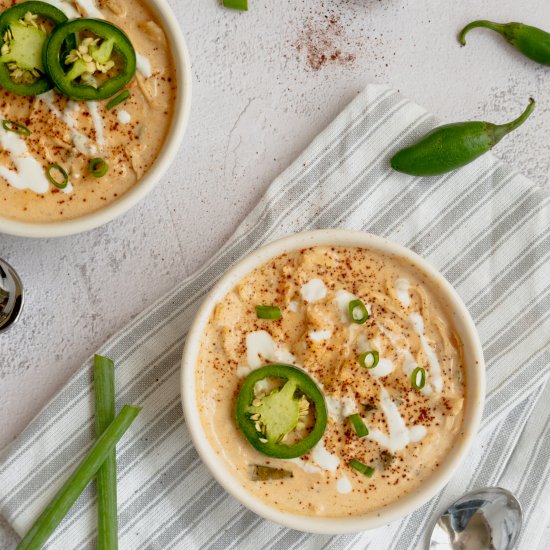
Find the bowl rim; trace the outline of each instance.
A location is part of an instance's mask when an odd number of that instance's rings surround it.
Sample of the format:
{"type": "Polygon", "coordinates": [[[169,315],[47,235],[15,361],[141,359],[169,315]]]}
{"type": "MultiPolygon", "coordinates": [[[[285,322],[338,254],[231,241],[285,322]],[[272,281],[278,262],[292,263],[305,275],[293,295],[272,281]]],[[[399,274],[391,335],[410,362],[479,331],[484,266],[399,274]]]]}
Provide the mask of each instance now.
{"type": "Polygon", "coordinates": [[[375,528],[401,518],[422,506],[444,487],[458,468],[471,446],[480,425],[485,397],[485,366],[481,343],[474,323],[466,307],[456,291],[444,277],[423,258],[411,250],[387,239],[368,233],[343,229],[327,229],[303,232],[287,236],[265,245],[243,258],[220,278],[204,299],[197,312],[188,333],[183,353],[180,374],[180,390],[184,416],[192,440],[199,455],[214,477],[226,491],[242,504],[260,516],[289,528],[311,533],[331,535],[353,533],[375,528]],[[195,368],[202,334],[215,304],[249,272],[278,254],[312,246],[324,245],[369,248],[405,259],[413,263],[415,268],[426,274],[443,291],[438,295],[447,302],[457,331],[461,337],[465,358],[467,353],[471,360],[467,364],[466,388],[467,394],[463,430],[464,434],[447,455],[438,469],[420,488],[387,506],[357,517],[320,517],[300,515],[275,509],[248,493],[210,445],[204,433],[196,404],[196,391],[195,368]]]}
{"type": "Polygon", "coordinates": [[[68,236],[90,230],[107,223],[124,214],[139,202],[154,188],[171,165],[179,150],[189,119],[192,94],[192,77],[190,57],[184,36],[172,9],[166,0],[143,0],[159,19],[165,32],[170,45],[178,82],[173,119],[163,145],[152,166],[135,185],[114,202],[96,211],[74,219],[52,222],[26,222],[0,216],[0,233],[23,237],[44,238],[68,236]]]}

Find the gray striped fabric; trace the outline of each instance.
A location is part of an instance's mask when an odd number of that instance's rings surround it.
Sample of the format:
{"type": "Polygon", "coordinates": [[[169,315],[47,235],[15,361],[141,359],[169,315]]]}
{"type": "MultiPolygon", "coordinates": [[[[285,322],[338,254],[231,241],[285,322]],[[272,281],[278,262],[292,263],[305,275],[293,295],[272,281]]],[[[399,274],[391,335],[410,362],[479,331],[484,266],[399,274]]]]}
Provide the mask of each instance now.
{"type": "MultiPolygon", "coordinates": [[[[550,383],[550,199],[541,189],[488,155],[456,173],[433,179],[416,179],[390,171],[387,156],[433,127],[435,120],[424,110],[384,86],[369,85],[276,181],[226,245],[200,271],[183,282],[99,350],[117,361],[117,403],[139,403],[144,409],[118,447],[120,548],[253,549],[407,549],[420,548],[435,516],[460,494],[478,486],[503,485],[519,496],[527,519],[518,548],[536,549],[550,511],[550,383]],[[381,234],[420,253],[444,274],[462,296],[478,326],[487,359],[488,396],[482,429],[472,452],[455,477],[437,497],[402,521],[365,533],[335,537],[317,536],[291,531],[260,519],[223,492],[198,459],[184,424],[179,399],[179,370],[182,345],[197,307],[206,292],[233,263],[266,242],[299,230],[339,226],[381,234]]],[[[85,453],[93,438],[93,399],[89,361],[0,457],[0,511],[19,533],[23,534],[54,492],[85,453]]],[[[47,548],[93,548],[95,544],[95,499],[93,487],[88,487],[52,538],[47,548]]]]}

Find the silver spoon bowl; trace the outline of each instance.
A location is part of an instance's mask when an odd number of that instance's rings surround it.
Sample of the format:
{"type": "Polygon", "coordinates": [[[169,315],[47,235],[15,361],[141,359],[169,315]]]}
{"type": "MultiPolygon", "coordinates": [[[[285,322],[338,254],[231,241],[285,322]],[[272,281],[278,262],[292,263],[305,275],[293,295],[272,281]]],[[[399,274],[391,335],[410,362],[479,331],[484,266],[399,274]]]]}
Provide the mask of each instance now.
{"type": "Polygon", "coordinates": [[[5,331],[15,323],[19,317],[22,310],[24,299],[23,290],[23,286],[19,277],[13,268],[4,260],[0,259],[0,333],[5,331]]]}
{"type": "Polygon", "coordinates": [[[512,550],[518,538],[522,525],[522,510],[519,502],[510,492],[501,488],[496,487],[477,490],[463,496],[451,505],[437,521],[433,530],[429,546],[429,550],[512,550]]]}

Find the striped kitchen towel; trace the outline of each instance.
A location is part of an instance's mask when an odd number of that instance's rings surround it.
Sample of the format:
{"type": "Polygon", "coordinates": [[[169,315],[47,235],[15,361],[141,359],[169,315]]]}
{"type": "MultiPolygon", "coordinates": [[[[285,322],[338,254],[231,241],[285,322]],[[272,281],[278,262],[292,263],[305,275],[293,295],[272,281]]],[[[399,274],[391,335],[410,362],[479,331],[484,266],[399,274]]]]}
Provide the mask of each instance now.
{"type": "MultiPolygon", "coordinates": [[[[500,484],[515,493],[523,504],[525,523],[518,549],[536,550],[550,511],[550,259],[550,197],[539,188],[489,154],[455,173],[435,178],[414,178],[391,171],[387,161],[392,152],[410,143],[433,127],[436,121],[429,113],[385,86],[369,85],[276,181],[226,245],[205,266],[134,320],[99,351],[117,361],[117,406],[129,402],[141,405],[143,410],[118,447],[120,542],[121,549],[255,549],[422,549],[434,519],[457,495],[477,487],[500,484]],[[195,452],[183,420],[179,394],[179,370],[183,342],[198,305],[217,279],[235,262],[266,242],[296,231],[339,226],[379,234],[413,249],[440,270],[459,292],[478,326],[487,363],[488,393],[482,428],[470,455],[447,487],[419,510],[404,519],[369,532],[335,537],[311,535],[285,529],[258,517],[229,497],[208,473],[195,452]]],[[[87,450],[93,438],[93,392],[89,361],[0,457],[0,511],[20,534],[24,533],[52,495],[87,450]]],[[[94,488],[89,486],[54,535],[47,548],[94,548],[96,516],[94,488]]]]}

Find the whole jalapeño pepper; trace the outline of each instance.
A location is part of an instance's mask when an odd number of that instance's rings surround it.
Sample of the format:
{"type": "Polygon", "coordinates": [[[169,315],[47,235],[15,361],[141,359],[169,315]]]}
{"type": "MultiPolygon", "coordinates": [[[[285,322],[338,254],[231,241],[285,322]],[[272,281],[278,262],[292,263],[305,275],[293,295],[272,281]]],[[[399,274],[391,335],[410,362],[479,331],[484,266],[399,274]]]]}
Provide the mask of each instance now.
{"type": "Polygon", "coordinates": [[[550,66],[550,33],[536,27],[531,26],[516,22],[504,24],[495,23],[487,20],[478,20],[470,23],[459,33],[459,40],[463,47],[466,43],[465,36],[472,29],[480,27],[489,29],[498,33],[502,36],[513,46],[525,56],[538,63],[545,65],[550,66]]]}
{"type": "Polygon", "coordinates": [[[397,171],[416,176],[433,176],[442,174],[466,165],[487,152],[505,136],[523,124],[532,112],[535,106],[535,101],[531,98],[527,107],[518,118],[506,124],[496,125],[488,122],[478,121],[463,122],[450,124],[435,128],[418,142],[397,152],[391,159],[390,164],[397,171]]]}

